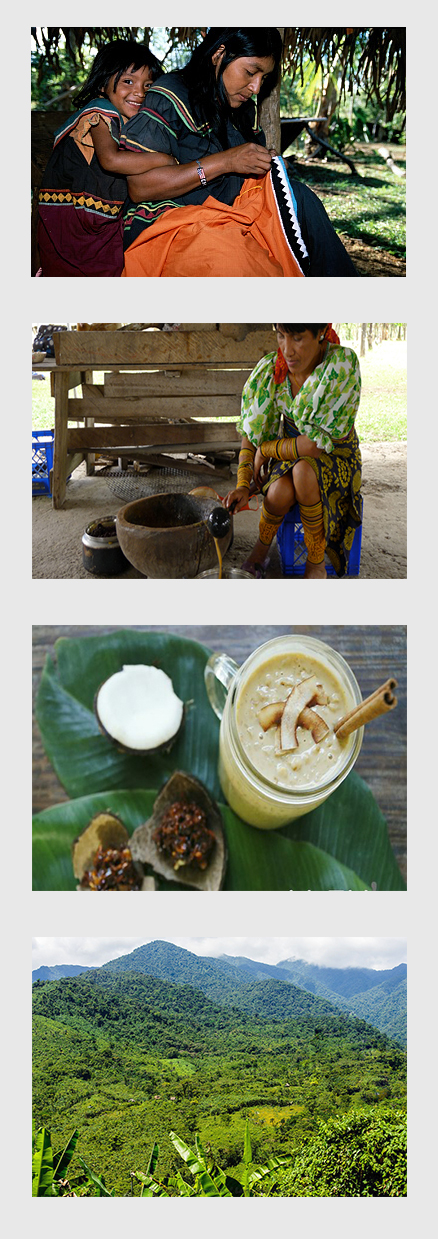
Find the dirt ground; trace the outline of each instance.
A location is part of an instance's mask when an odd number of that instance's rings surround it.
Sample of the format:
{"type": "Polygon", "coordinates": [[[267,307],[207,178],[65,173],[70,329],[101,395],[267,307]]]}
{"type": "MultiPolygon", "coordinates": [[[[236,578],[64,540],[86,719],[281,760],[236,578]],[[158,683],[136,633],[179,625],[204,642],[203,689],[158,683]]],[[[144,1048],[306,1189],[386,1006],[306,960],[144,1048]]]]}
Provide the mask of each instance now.
{"type": "Polygon", "coordinates": [[[401,278],[406,276],[406,261],[386,251],[373,247],[358,239],[349,237],[341,233],[339,235],[351,259],[355,266],[359,276],[380,277],[388,276],[401,278]]]}
{"type": "MultiPolygon", "coordinates": [[[[170,477],[155,469],[142,479],[143,491],[134,489],[138,484],[135,478],[85,477],[85,466],[81,464],[68,483],[66,502],[63,509],[54,512],[49,496],[38,496],[33,498],[33,578],[38,579],[98,579],[85,570],[82,563],[82,535],[87,525],[99,516],[114,514],[125,503],[146,493],[177,490],[188,491],[198,484],[196,478],[187,474],[176,474],[170,477]]],[[[364,579],[382,579],[403,578],[407,577],[407,447],[403,442],[362,444],[364,517],[360,577],[364,579]]],[[[257,538],[258,513],[247,511],[234,517],[234,540],[225,560],[225,567],[240,567],[257,538]]],[[[274,541],[267,577],[280,578],[282,574],[279,552],[274,541]]],[[[141,574],[131,566],[122,576],[126,578],[141,578],[141,574]]],[[[220,493],[224,494],[234,483],[230,480],[219,484],[220,493]]]]}

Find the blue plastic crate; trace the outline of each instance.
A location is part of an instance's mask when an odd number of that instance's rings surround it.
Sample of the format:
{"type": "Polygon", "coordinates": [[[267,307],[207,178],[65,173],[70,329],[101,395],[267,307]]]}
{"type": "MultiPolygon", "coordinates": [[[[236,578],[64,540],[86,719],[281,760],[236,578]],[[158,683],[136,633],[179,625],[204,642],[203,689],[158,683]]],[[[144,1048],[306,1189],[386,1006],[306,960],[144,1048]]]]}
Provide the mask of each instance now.
{"type": "Polygon", "coordinates": [[[51,430],[44,430],[40,431],[32,430],[32,495],[45,494],[51,494],[50,476],[50,472],[53,467],[54,437],[54,432],[51,430]]]}
{"type": "MultiPolygon", "coordinates": [[[[288,577],[303,577],[307,556],[307,551],[304,541],[303,528],[300,516],[299,505],[295,504],[283,521],[277,532],[277,541],[281,561],[283,576],[288,577]]],[[[346,575],[353,578],[359,576],[360,567],[362,532],[362,524],[356,530],[353,541],[346,575]]],[[[326,555],[326,568],[328,577],[337,577],[334,569],[326,555]]]]}

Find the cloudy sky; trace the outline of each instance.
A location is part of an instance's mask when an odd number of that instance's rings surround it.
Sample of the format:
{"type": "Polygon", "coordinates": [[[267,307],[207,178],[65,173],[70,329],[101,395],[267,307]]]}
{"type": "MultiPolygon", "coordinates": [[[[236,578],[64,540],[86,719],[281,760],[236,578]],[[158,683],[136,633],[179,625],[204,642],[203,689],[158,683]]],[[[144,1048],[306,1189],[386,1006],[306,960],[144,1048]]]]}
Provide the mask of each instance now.
{"type": "MultiPolygon", "coordinates": [[[[361,937],[349,938],[265,938],[218,937],[214,938],[172,937],[165,940],[201,956],[240,955],[255,960],[273,964],[285,959],[301,959],[314,964],[339,967],[360,966],[378,969],[389,968],[407,960],[406,939],[361,937]]],[[[42,965],[67,964],[79,964],[87,966],[97,966],[131,952],[152,939],[140,938],[34,938],[32,944],[32,968],[36,969],[42,965]]]]}

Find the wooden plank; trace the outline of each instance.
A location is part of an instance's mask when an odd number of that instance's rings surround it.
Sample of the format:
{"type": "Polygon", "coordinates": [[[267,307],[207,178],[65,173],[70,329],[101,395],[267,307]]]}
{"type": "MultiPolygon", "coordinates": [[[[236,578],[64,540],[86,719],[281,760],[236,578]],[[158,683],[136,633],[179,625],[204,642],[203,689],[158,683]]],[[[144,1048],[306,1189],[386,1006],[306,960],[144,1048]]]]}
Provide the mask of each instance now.
{"type": "Polygon", "coordinates": [[[224,395],[241,394],[243,386],[250,374],[250,370],[201,370],[199,368],[159,372],[146,372],[106,373],[104,379],[104,398],[140,398],[146,396],[197,394],[201,392],[205,395],[224,395]]]}
{"type": "Polygon", "coordinates": [[[164,468],[170,468],[192,473],[205,480],[209,479],[213,482],[219,479],[228,481],[232,477],[231,469],[223,466],[215,466],[204,463],[197,462],[189,459],[183,460],[179,460],[169,455],[152,453],[147,455],[147,460],[148,464],[164,468]]]}
{"type": "Polygon", "coordinates": [[[105,456],[112,456],[118,461],[123,455],[138,461],[148,461],[157,450],[173,452],[178,456],[183,456],[190,452],[195,456],[212,456],[214,452],[235,452],[235,440],[224,439],[220,444],[205,444],[201,442],[197,444],[151,444],[151,446],[135,447],[105,447],[105,456]]]}
{"type": "Polygon", "coordinates": [[[67,455],[66,466],[66,476],[73,472],[82,462],[83,458],[83,452],[78,452],[76,453],[67,455]]]}
{"type": "Polygon", "coordinates": [[[92,416],[96,422],[119,424],[163,417],[176,419],[180,418],[203,417],[210,418],[239,417],[241,405],[240,396],[219,396],[212,398],[208,396],[194,396],[182,398],[178,396],[145,398],[136,400],[108,399],[95,402],[95,396],[90,394],[94,390],[86,388],[82,399],[71,399],[68,403],[68,417],[70,421],[80,420],[92,416]]]}
{"type": "Polygon", "coordinates": [[[81,420],[85,416],[93,417],[102,412],[104,407],[104,390],[103,385],[82,382],[82,397],[75,397],[69,400],[68,407],[68,413],[69,419],[76,420],[81,420]]]}
{"type": "Polygon", "coordinates": [[[234,423],[224,423],[187,423],[179,425],[157,424],[149,424],[145,426],[125,426],[118,428],[117,434],[114,427],[69,428],[66,433],[67,451],[72,452],[100,451],[107,447],[117,451],[121,447],[147,447],[153,445],[171,445],[180,450],[179,443],[189,444],[189,451],[192,443],[204,445],[208,443],[213,446],[224,441],[236,448],[239,442],[234,423]]]}
{"type": "Polygon", "coordinates": [[[58,364],[76,367],[100,369],[106,364],[132,364],[136,362],[162,365],[192,363],[227,363],[253,367],[263,354],[276,348],[276,340],[273,330],[267,326],[266,330],[250,332],[243,341],[236,341],[217,331],[209,332],[81,332],[71,331],[54,333],[55,358],[58,364]]]}
{"type": "MultiPolygon", "coordinates": [[[[86,458],[86,476],[93,476],[95,469],[95,453],[87,453],[86,458]]],[[[87,370],[82,373],[82,377],[83,391],[86,386],[88,387],[93,384],[93,370],[87,370]]],[[[85,427],[89,427],[94,426],[94,417],[87,416],[85,419],[85,427]]]]}
{"type": "MultiPolygon", "coordinates": [[[[65,500],[67,469],[67,440],[68,374],[61,373],[55,376],[55,423],[54,456],[52,483],[52,505],[56,509],[61,507],[65,500]]],[[[74,450],[83,451],[80,443],[74,450]]]]}
{"type": "Polygon", "coordinates": [[[236,452],[236,441],[225,441],[211,444],[200,443],[157,444],[140,446],[134,445],[110,447],[105,446],[101,451],[102,455],[107,459],[119,461],[119,468],[124,467],[124,462],[132,460],[148,462],[153,461],[158,451],[161,456],[162,452],[174,453],[172,460],[176,468],[176,458],[184,457],[188,454],[200,456],[210,456],[227,452],[236,452]]]}
{"type": "MultiPolygon", "coordinates": [[[[81,385],[82,380],[81,371],[70,371],[68,374],[68,390],[70,390],[81,385]]],[[[55,395],[55,375],[56,371],[50,371],[50,393],[52,397],[55,395]]],[[[38,372],[40,368],[38,365],[38,372]]]]}

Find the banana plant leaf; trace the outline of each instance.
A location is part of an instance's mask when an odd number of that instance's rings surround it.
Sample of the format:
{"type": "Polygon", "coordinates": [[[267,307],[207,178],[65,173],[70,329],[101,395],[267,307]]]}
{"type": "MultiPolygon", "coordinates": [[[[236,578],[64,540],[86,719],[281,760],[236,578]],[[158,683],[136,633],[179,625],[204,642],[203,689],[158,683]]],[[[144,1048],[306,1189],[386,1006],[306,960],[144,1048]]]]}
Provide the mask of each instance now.
{"type": "MultiPolygon", "coordinates": [[[[370,888],[355,871],[310,842],[290,839],[282,832],[265,832],[256,830],[240,820],[228,806],[220,805],[228,847],[228,865],[225,886],[226,890],[364,890],[370,888]]],[[[38,814],[33,818],[33,890],[75,890],[76,886],[72,868],[71,847],[73,840],[86,826],[94,814],[107,810],[119,816],[130,833],[150,816],[156,795],[155,791],[128,788],[117,792],[100,793],[60,804],[38,814]]],[[[158,890],[179,889],[177,885],[157,878],[158,890]]],[[[371,797],[371,810],[377,808],[371,797]]]]}
{"type": "Polygon", "coordinates": [[[44,1196],[57,1194],[53,1184],[53,1155],[50,1132],[48,1132],[46,1128],[42,1128],[35,1133],[32,1161],[32,1196],[44,1196]]]}
{"type": "MultiPolygon", "coordinates": [[[[165,633],[124,630],[85,639],[60,639],[55,645],[56,663],[47,658],[36,704],[36,714],[46,752],[72,801],[41,812],[34,818],[33,873],[34,889],[75,889],[70,855],[72,841],[94,814],[106,808],[119,815],[130,833],[150,815],[157,791],[176,768],[197,775],[216,799],[220,799],[217,765],[219,723],[209,704],[204,686],[204,668],[211,651],[191,640],[165,633]],[[139,757],[121,753],[100,733],[93,711],[93,700],[100,683],[124,664],[138,662],[156,664],[171,676],[175,690],[187,707],[183,728],[171,752],[139,757]]],[[[318,809],[279,831],[260,832],[240,820],[227,805],[222,807],[228,850],[228,863],[225,890],[324,890],[405,889],[389,841],[386,823],[368,787],[353,770],[339,789],[318,809]]],[[[174,889],[165,884],[160,882],[159,889],[174,889]]]]}

